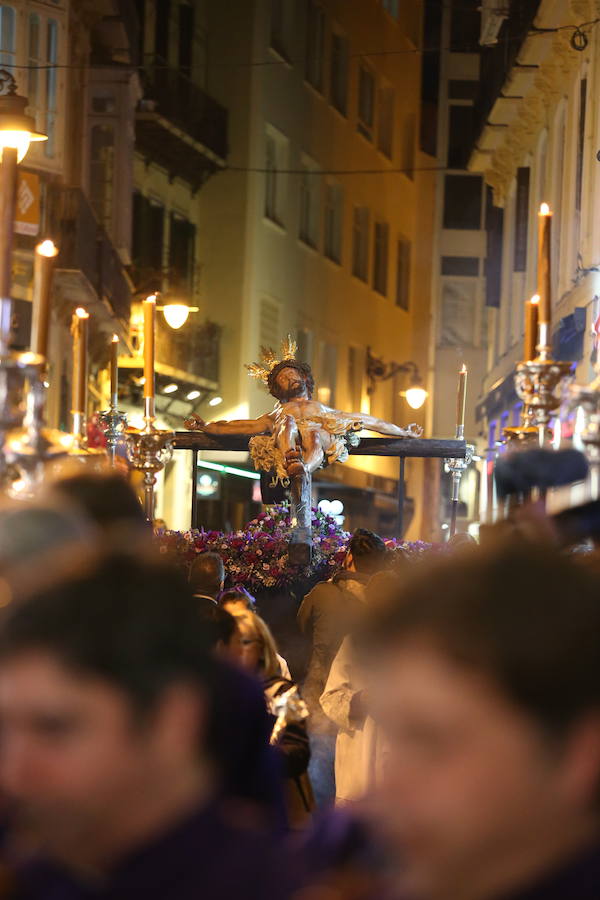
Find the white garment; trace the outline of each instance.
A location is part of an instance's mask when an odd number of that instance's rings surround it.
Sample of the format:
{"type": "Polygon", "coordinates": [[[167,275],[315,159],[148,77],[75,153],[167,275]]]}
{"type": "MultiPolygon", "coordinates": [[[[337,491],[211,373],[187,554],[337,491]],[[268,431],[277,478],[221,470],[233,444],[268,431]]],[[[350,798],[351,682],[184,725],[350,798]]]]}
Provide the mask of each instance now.
{"type": "Polygon", "coordinates": [[[276,654],[279,665],[281,677],[289,681],[293,681],[287,662],[279,653],[276,654]]]}
{"type": "Polygon", "coordinates": [[[346,637],[334,659],[325,689],[320,699],[321,708],[338,727],[335,760],[336,802],[354,801],[365,794],[378,780],[381,770],[383,753],[381,736],[372,718],[368,716],[360,720],[353,719],[350,714],[352,700],[364,687],[356,666],[353,661],[353,649],[350,637],[346,637]]]}

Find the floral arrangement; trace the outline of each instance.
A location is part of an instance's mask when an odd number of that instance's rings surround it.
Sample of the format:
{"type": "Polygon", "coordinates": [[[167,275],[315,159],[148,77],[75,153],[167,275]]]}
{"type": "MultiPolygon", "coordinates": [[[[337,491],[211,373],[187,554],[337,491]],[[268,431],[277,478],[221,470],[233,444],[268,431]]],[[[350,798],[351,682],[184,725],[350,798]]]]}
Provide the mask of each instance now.
{"type": "MultiPolygon", "coordinates": [[[[187,532],[162,531],[157,534],[160,552],[171,556],[180,566],[189,567],[199,552],[217,552],[224,560],[229,585],[242,585],[251,592],[260,590],[288,587],[300,579],[327,578],[341,565],[345,557],[350,534],[342,529],[335,519],[315,509],[312,512],[313,550],[312,562],[309,568],[290,565],[288,558],[288,543],[292,525],[288,506],[284,504],[268,507],[247,525],[245,529],[227,534],[219,531],[192,530],[187,532]]],[[[391,549],[401,548],[411,554],[421,555],[433,546],[422,542],[393,541],[391,549]]]]}

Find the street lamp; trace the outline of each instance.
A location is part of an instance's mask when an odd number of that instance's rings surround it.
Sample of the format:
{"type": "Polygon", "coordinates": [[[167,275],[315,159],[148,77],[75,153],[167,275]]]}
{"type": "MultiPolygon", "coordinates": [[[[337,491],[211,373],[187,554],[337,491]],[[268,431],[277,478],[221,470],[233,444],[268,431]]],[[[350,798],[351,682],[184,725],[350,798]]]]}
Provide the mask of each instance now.
{"type": "Polygon", "coordinates": [[[173,329],[176,330],[182,327],[188,319],[190,313],[199,311],[198,307],[191,307],[183,303],[174,302],[168,303],[161,307],[157,307],[162,311],[167,324],[173,329]]]}
{"type": "Polygon", "coordinates": [[[0,355],[6,355],[9,346],[12,312],[11,291],[12,254],[14,231],[14,218],[17,182],[17,165],[23,159],[29,148],[30,143],[47,140],[48,136],[36,130],[34,119],[24,113],[29,99],[16,94],[16,82],[13,75],[5,69],[0,69],[0,270],[0,355]]]}
{"type": "Polygon", "coordinates": [[[411,374],[410,386],[402,393],[411,408],[418,409],[422,407],[428,396],[427,390],[423,387],[420,373],[417,365],[412,361],[408,361],[401,364],[394,362],[386,363],[380,358],[373,356],[371,349],[367,347],[366,373],[369,380],[367,392],[373,395],[377,382],[387,380],[401,373],[411,374]]]}

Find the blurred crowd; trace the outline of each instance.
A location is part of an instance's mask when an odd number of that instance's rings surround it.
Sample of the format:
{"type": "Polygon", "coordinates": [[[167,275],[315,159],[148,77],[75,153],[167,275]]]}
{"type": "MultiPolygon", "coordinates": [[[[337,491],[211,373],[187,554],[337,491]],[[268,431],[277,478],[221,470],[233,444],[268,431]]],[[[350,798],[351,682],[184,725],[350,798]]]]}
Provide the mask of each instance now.
{"type": "Polygon", "coordinates": [[[600,900],[600,570],[594,553],[584,557],[566,550],[541,506],[523,509],[510,525],[487,530],[483,547],[459,534],[445,553],[413,560],[366,529],[353,533],[342,569],[307,593],[297,609],[297,625],[310,645],[306,671],[292,671],[251,594],[230,584],[220,556],[203,552],[185,573],[157,549],[152,529],[129,485],[117,474],[80,473],[49,483],[35,500],[0,507],[0,900],[297,900],[600,900]]]}

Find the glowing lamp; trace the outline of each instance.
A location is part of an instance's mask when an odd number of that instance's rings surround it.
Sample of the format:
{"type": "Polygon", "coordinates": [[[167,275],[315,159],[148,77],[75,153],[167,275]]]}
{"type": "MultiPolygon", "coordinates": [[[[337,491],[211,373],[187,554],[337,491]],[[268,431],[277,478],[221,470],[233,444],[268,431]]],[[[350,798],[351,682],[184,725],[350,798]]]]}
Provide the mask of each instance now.
{"type": "Polygon", "coordinates": [[[34,119],[25,112],[29,99],[16,94],[16,83],[12,74],[5,70],[0,70],[0,90],[7,90],[0,95],[0,159],[5,147],[16,150],[18,163],[22,161],[28,150],[31,142],[48,141],[48,135],[37,131],[34,119]]]}
{"type": "Polygon", "coordinates": [[[405,397],[408,404],[412,409],[420,409],[423,405],[428,396],[428,392],[421,386],[416,385],[407,389],[405,393],[405,397]]]}
{"type": "Polygon", "coordinates": [[[177,303],[173,303],[164,306],[162,310],[165,319],[168,325],[175,330],[179,329],[184,325],[188,318],[190,313],[190,307],[185,304],[177,303]]]}
{"type": "Polygon", "coordinates": [[[219,405],[223,402],[222,397],[218,396],[212,397],[208,404],[209,406],[214,407],[219,405]]]}

